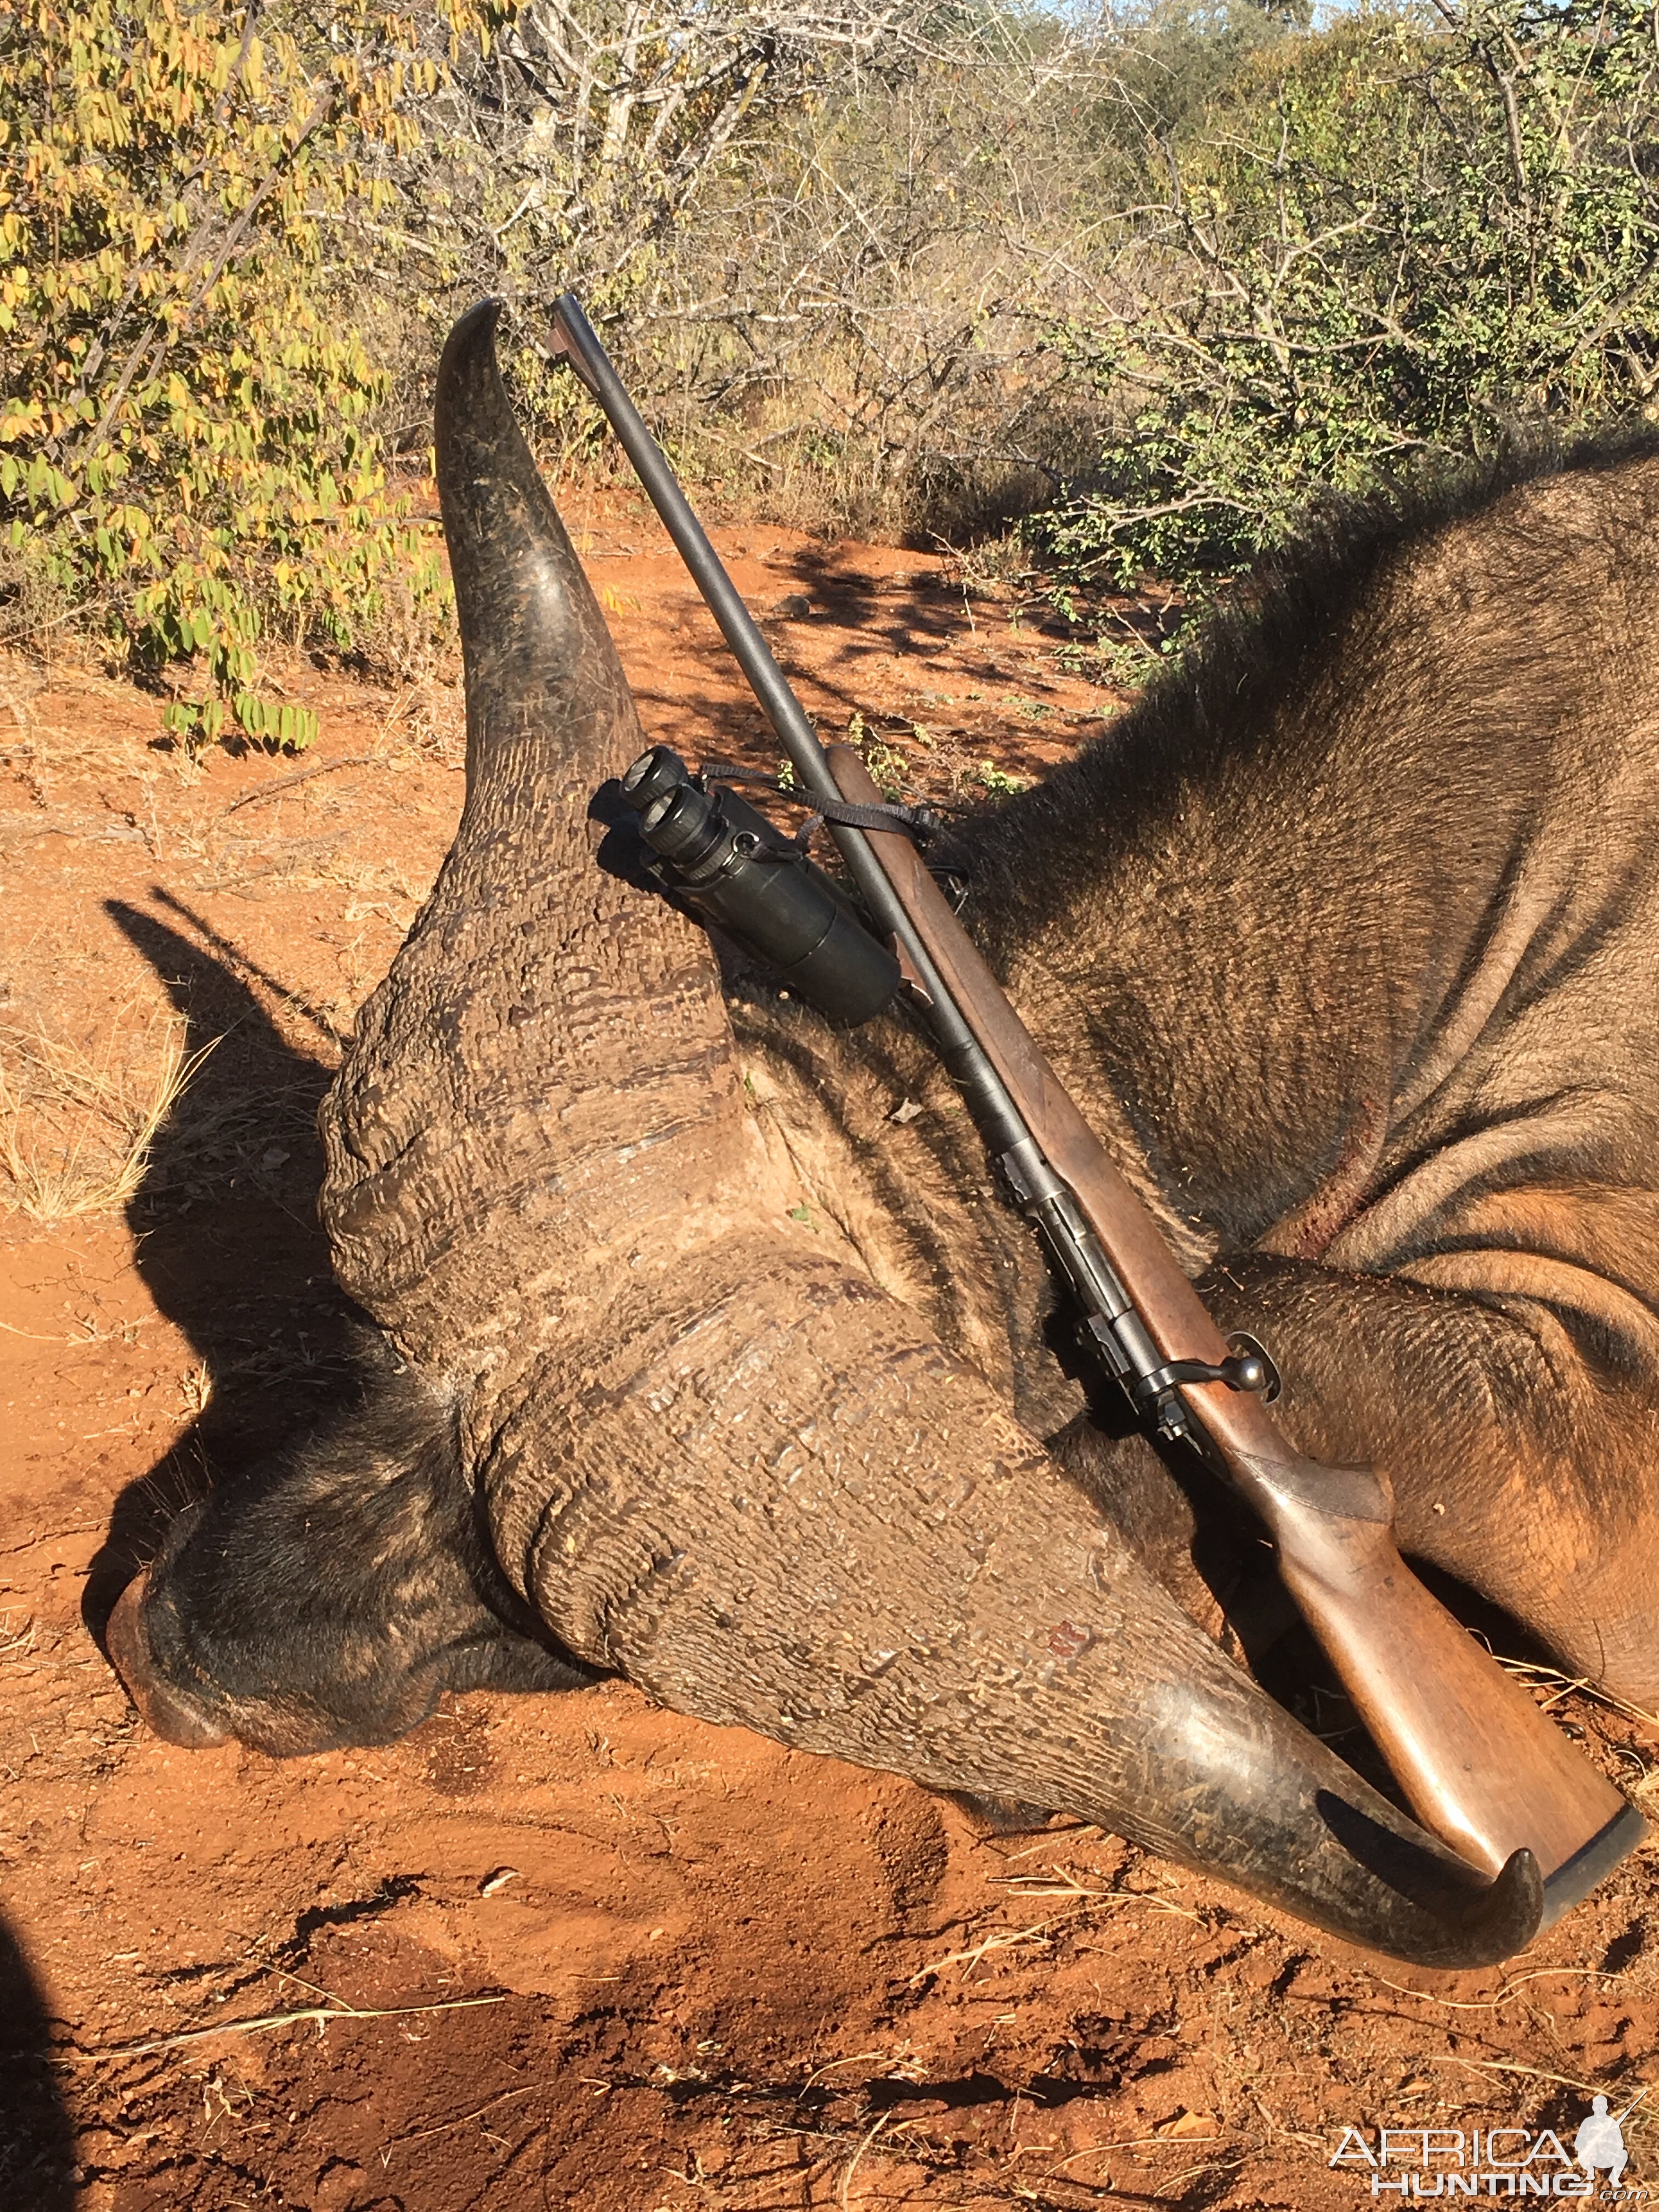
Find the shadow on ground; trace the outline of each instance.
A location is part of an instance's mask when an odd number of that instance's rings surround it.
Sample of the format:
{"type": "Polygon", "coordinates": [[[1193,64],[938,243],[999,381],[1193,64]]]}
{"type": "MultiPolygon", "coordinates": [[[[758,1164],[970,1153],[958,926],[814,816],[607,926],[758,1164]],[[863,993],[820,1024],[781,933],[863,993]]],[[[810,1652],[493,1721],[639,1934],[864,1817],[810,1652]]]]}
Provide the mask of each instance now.
{"type": "Polygon", "coordinates": [[[161,980],[185,1026],[188,1053],[211,1047],[155,1137],[143,1184],[127,1210],[138,1269],[158,1309],[185,1333],[198,1359],[201,1413],[185,1437],[115,1500],[108,1534],[88,1573],[82,1615],[100,1641],[116,1597],[159,1546],[169,1521],[214,1480],[264,1455],[321,1419],[350,1373],[350,1348],[368,1323],[336,1286],[314,1202],[324,1170],[315,1113],[331,1080],[335,1036],[316,1011],[281,994],[319,1031],[316,1056],[297,1048],[270,1020],[261,992],[281,989],[189,909],[157,890],[152,910],[112,900],[106,910],[161,980]]]}
{"type": "Polygon", "coordinates": [[[35,1979],[24,1953],[3,1921],[0,1921],[0,2203],[33,2212],[70,2212],[76,2195],[72,2128],[58,2092],[51,2059],[49,2022],[35,1979]]]}

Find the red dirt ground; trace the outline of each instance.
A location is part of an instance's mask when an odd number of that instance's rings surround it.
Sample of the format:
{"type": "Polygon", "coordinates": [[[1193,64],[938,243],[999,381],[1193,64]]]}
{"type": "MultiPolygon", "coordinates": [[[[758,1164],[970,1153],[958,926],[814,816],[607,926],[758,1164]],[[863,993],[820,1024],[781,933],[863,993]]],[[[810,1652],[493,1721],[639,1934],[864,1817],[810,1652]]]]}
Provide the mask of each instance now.
{"type": "MultiPolygon", "coordinates": [[[[289,762],[158,750],[156,701],[76,668],[8,663],[0,677],[0,1199],[27,1188],[39,1212],[94,1196],[113,1159],[98,1107],[152,1082],[167,1031],[215,1046],[163,1126],[126,1209],[0,1223],[0,2206],[7,2212],[304,2208],[304,2212],[757,2211],[808,2207],[1341,2207],[1371,2199],[1364,2167],[1329,2168],[1345,2126],[1574,2128],[1596,2088],[1623,2106],[1659,2074],[1655,1860],[1644,1852],[1508,1972],[1440,1977],[1370,1961],[1087,1828],[997,1837],[912,1785],[677,1717],[622,1683],[542,1700],[466,1697],[392,1749],[279,1763],[238,1748],[192,1755],[158,1744],[136,1723],[90,1632],[155,1528],[211,1458],[303,1419],[340,1365],[343,1320],[312,1206],[320,1167],[312,1116],[358,1002],[383,971],[446,848],[462,790],[453,685],[380,692],[307,667],[288,681],[323,717],[306,781],[289,762]]],[[[997,769],[1040,772],[1115,703],[1056,670],[1053,641],[925,556],[736,529],[725,548],[827,732],[860,713],[937,795],[997,769]]],[[[586,538],[649,730],[696,757],[772,755],[693,592],[643,516],[614,503],[586,538]]],[[[1659,1731],[1571,1697],[1559,1709],[1639,1798],[1659,1731]]],[[[1659,2127],[1637,2108],[1629,2183],[1659,2182],[1659,2127]]]]}

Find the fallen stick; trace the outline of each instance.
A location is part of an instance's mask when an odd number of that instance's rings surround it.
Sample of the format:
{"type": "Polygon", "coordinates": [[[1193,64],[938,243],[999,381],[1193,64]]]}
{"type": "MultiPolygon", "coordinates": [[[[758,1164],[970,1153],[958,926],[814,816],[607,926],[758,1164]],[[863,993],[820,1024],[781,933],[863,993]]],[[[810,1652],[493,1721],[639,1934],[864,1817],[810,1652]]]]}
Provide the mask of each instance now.
{"type": "Polygon", "coordinates": [[[225,807],[217,818],[222,820],[240,808],[277,796],[312,779],[339,769],[373,764],[373,756],[354,756],[312,764],[242,795],[225,807]]]}
{"type": "Polygon", "coordinates": [[[342,2003],[314,2007],[221,2023],[139,2043],[97,2047],[83,2055],[89,2058],[124,2057],[147,2055],[219,2036],[256,2033],[315,2020],[320,2026],[332,2021],[385,2019],[496,2004],[506,2001],[506,1993],[422,2004],[363,2009],[342,2003]]]}

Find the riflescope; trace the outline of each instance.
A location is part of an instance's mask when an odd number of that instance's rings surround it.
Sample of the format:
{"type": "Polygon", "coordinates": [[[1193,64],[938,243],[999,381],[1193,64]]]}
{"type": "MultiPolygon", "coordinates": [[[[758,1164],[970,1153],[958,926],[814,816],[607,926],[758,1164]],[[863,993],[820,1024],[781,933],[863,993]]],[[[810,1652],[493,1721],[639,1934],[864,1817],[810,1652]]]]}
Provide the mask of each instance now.
{"type": "Polygon", "coordinates": [[[640,834],[659,857],[655,873],[703,919],[724,929],[771,969],[785,986],[832,1019],[856,1024],[883,1011],[897,990],[901,973],[895,956],[865,927],[831,878],[738,794],[721,786],[705,788],[692,779],[684,762],[668,747],[656,746],[636,760],[622,778],[622,792],[640,814],[640,834]]]}

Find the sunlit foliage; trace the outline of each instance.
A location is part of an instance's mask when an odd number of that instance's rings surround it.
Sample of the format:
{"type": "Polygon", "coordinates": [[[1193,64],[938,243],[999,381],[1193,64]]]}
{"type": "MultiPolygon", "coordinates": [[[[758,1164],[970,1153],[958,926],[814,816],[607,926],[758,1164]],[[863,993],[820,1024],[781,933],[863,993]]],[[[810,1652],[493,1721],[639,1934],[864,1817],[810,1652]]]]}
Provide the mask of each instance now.
{"type": "Polygon", "coordinates": [[[1135,83],[1121,77],[1104,120],[1135,160],[1096,312],[1059,325],[1055,340],[1095,382],[1108,422],[1093,478],[1048,520],[1041,532],[1051,554],[1077,573],[1127,581],[1148,570],[1192,586],[1246,564],[1322,491],[1361,491],[1468,459],[1528,426],[1577,427],[1646,406],[1659,372],[1659,59],[1652,9],[1634,0],[1474,0],[1428,19],[1370,12],[1313,36],[1285,36],[1256,48],[1201,107],[1171,125],[1135,83]]]}
{"type": "Polygon", "coordinates": [[[174,706],[173,723],[197,741],[217,734],[229,710],[250,733],[303,743],[313,726],[259,699],[254,644],[272,621],[349,641],[392,569],[432,590],[437,569],[389,498],[377,442],[365,427],[387,380],[364,345],[331,249],[330,223],[354,207],[374,211],[389,191],[380,171],[416,141],[415,102],[434,91],[444,58],[422,52],[416,23],[364,9],[334,9],[325,39],[275,11],[188,8],[177,0],[0,0],[0,524],[15,558],[43,565],[66,599],[94,610],[146,660],[198,656],[205,680],[198,697],[174,706]]]}

